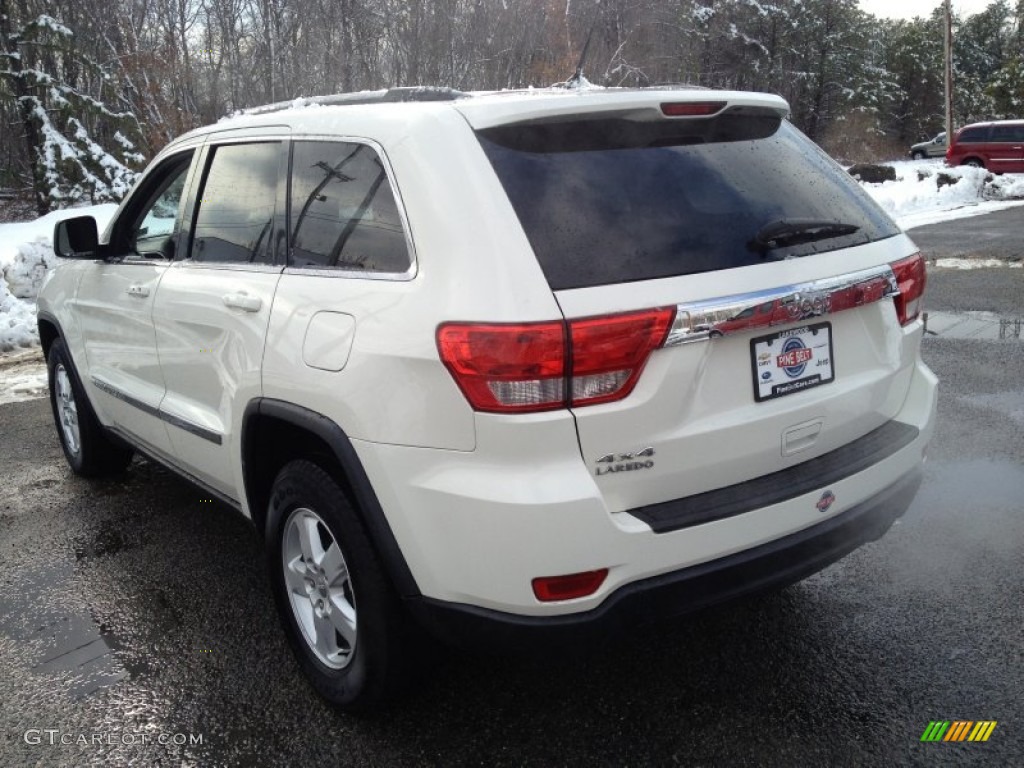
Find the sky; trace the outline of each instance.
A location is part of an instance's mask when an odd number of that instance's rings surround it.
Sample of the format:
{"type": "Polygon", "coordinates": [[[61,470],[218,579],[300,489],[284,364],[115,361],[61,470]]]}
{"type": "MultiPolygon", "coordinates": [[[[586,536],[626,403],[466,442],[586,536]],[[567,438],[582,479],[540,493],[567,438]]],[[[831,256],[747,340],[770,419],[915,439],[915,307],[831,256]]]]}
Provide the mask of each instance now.
{"type": "MultiPolygon", "coordinates": [[[[928,17],[934,9],[940,5],[943,0],[860,0],[860,5],[863,10],[876,16],[890,18],[902,18],[909,19],[917,16],[928,17]]],[[[993,0],[953,0],[953,11],[962,16],[967,16],[983,11],[993,0]]]]}

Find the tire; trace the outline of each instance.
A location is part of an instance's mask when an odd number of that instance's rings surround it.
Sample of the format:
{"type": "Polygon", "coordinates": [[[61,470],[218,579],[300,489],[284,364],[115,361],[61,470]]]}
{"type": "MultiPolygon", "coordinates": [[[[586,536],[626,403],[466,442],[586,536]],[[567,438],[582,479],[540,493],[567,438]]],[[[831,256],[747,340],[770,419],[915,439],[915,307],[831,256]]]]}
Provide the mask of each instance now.
{"type": "Polygon", "coordinates": [[[969,158],[962,163],[963,165],[975,168],[985,168],[984,163],[980,159],[974,158],[969,158]]]}
{"type": "Polygon", "coordinates": [[[348,712],[363,713],[379,710],[398,689],[403,674],[405,615],[357,513],[334,478],[318,465],[306,460],[294,460],[283,467],[274,481],[268,513],[265,543],[268,568],[275,602],[295,657],[316,691],[333,705],[348,712]]]}
{"type": "Polygon", "coordinates": [[[56,429],[66,460],[74,473],[84,477],[101,477],[122,473],[134,454],[131,449],[113,440],[98,420],[90,404],[62,339],[57,338],[52,344],[47,357],[49,396],[56,429]]]}
{"type": "Polygon", "coordinates": [[[917,161],[926,159],[925,153],[921,151],[915,151],[912,155],[912,159],[917,161]]]}

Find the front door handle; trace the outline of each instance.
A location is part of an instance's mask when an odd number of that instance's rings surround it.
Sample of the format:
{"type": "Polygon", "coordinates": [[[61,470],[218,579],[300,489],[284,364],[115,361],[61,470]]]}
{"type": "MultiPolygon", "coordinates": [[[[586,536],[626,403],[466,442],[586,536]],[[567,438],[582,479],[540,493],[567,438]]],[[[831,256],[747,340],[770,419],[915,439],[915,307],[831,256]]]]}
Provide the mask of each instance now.
{"type": "Polygon", "coordinates": [[[149,287],[141,284],[133,284],[125,290],[130,295],[135,297],[144,298],[148,297],[150,293],[149,287]]]}
{"type": "Polygon", "coordinates": [[[262,299],[257,296],[251,296],[243,291],[231,294],[227,294],[222,297],[225,305],[229,307],[249,312],[255,312],[259,311],[262,305],[262,299]]]}

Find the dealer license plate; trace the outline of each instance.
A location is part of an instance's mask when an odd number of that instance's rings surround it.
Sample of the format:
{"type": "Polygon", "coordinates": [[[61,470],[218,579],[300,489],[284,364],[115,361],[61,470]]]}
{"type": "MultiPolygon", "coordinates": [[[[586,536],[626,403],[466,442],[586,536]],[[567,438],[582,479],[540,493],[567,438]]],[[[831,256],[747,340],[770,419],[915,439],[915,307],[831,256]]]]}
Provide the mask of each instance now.
{"type": "Polygon", "coordinates": [[[831,324],[824,322],[776,333],[751,340],[751,350],[755,400],[761,402],[802,391],[834,381],[834,365],[831,324]]]}

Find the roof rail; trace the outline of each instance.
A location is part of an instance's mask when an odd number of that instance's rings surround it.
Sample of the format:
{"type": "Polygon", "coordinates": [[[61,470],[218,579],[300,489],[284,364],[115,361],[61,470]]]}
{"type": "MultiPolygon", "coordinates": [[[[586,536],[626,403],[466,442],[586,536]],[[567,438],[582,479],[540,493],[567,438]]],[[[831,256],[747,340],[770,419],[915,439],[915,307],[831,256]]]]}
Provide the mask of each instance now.
{"type": "Polygon", "coordinates": [[[449,101],[470,97],[469,93],[445,87],[419,86],[415,87],[396,87],[383,90],[358,92],[299,98],[236,111],[235,115],[261,115],[293,108],[315,105],[327,106],[348,105],[362,105],[384,103],[449,101]]]}

